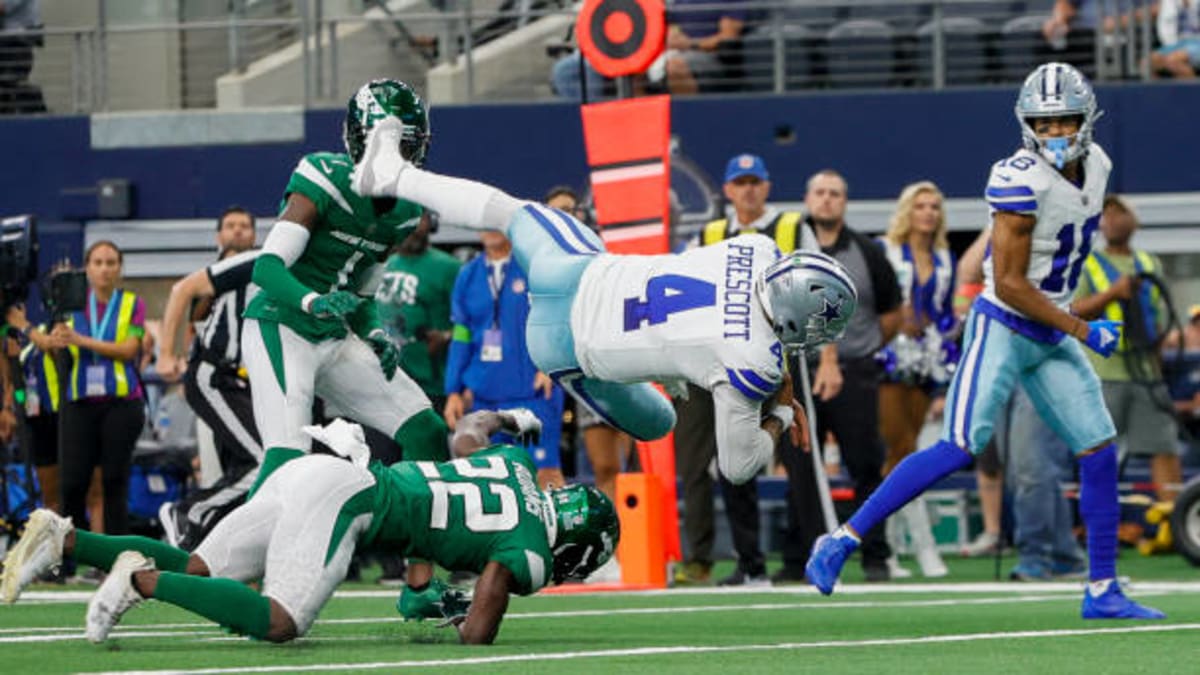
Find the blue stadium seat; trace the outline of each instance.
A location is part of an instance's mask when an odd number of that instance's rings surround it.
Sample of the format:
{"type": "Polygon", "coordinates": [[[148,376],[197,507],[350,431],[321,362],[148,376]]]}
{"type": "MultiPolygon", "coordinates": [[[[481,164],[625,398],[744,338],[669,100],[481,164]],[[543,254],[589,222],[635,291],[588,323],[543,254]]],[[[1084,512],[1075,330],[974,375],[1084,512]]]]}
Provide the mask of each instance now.
{"type": "Polygon", "coordinates": [[[774,91],[774,74],[777,40],[783,50],[784,88],[790,90],[816,87],[819,83],[819,74],[816,65],[823,41],[823,35],[815,32],[802,25],[785,23],[765,26],[757,29],[744,37],[745,62],[744,67],[748,91],[774,91]]]}
{"type": "Polygon", "coordinates": [[[886,87],[894,84],[897,63],[895,39],[896,31],[885,22],[872,19],[854,19],[837,24],[827,33],[828,47],[827,60],[830,85],[836,88],[886,87]]]}
{"type": "MultiPolygon", "coordinates": [[[[989,29],[980,19],[969,17],[946,17],[941,21],[945,56],[945,84],[949,86],[979,84],[986,79],[988,64],[986,37],[989,29]]],[[[930,21],[917,29],[917,81],[924,86],[933,84],[934,54],[934,39],[937,28],[936,22],[930,21]]]]}

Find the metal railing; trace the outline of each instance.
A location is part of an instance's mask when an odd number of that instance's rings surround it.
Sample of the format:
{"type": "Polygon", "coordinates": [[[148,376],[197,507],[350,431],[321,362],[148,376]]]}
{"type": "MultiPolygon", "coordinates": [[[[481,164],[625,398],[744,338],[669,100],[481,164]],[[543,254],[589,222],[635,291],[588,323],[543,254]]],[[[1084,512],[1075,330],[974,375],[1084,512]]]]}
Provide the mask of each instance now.
{"type": "MultiPolygon", "coordinates": [[[[496,100],[548,100],[556,98],[549,75],[557,57],[571,49],[574,13],[554,5],[560,0],[437,0],[443,9],[380,10],[369,6],[364,15],[325,15],[322,0],[308,0],[291,15],[268,18],[229,17],[175,24],[50,27],[36,33],[0,33],[0,61],[11,63],[8,38],[35,35],[42,44],[32,48],[32,71],[16,81],[0,76],[0,112],[83,113],[132,110],[238,108],[266,105],[340,105],[365,78],[385,75],[408,80],[438,103],[496,100]],[[498,5],[484,11],[482,2],[498,5]]],[[[1097,80],[1146,79],[1153,35],[1149,12],[1115,21],[1113,30],[1075,30],[1068,35],[1066,49],[1056,50],[1042,37],[1041,26],[1050,10],[1043,0],[1008,2],[996,0],[874,0],[859,2],[807,0],[800,2],[763,1],[741,5],[747,16],[742,38],[722,45],[700,79],[701,92],[781,93],[817,89],[958,87],[1018,82],[1038,61],[1070,60],[1097,80]]],[[[704,12],[722,5],[690,5],[686,10],[704,12]]]]}

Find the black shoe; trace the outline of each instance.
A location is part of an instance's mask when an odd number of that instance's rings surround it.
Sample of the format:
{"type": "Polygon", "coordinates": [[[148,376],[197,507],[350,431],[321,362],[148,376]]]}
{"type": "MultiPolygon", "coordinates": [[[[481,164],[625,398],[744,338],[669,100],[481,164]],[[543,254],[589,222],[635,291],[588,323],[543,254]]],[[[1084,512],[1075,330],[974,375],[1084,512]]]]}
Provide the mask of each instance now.
{"type": "Polygon", "coordinates": [[[888,582],[890,579],[890,574],[886,564],[874,564],[870,565],[865,565],[863,569],[866,581],[870,583],[877,583],[888,582]]]}
{"type": "Polygon", "coordinates": [[[717,582],[717,586],[771,587],[771,580],[767,577],[765,569],[761,569],[756,573],[749,573],[738,567],[733,573],[717,582]]]}
{"type": "Polygon", "coordinates": [[[785,566],[770,576],[770,582],[774,585],[779,585],[800,584],[806,582],[806,576],[802,567],[793,567],[785,566]]]}

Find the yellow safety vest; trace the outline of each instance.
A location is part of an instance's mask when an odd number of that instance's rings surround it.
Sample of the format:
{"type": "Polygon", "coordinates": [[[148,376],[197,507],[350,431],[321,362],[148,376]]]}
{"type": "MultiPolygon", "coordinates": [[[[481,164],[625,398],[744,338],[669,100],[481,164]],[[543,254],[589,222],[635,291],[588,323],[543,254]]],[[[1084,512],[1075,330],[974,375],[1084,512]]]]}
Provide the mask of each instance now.
{"type": "MultiPolygon", "coordinates": [[[[798,227],[803,217],[800,212],[782,212],[760,233],[774,239],[781,253],[792,253],[796,248],[798,227]]],[[[728,219],[724,218],[708,222],[704,228],[701,241],[702,245],[707,246],[723,241],[728,235],[728,219]]],[[[744,228],[737,234],[758,233],[754,228],[744,228]]]]}
{"type": "MultiPolygon", "coordinates": [[[[1093,288],[1098,293],[1106,291],[1112,283],[1102,264],[1098,258],[1098,254],[1093,252],[1085,261],[1085,267],[1093,288]]],[[[1156,271],[1153,257],[1144,251],[1134,250],[1134,257],[1141,271],[1152,273],[1156,271]]],[[[1124,322],[1125,319],[1121,303],[1115,301],[1107,304],[1104,309],[1105,319],[1124,322]]],[[[1160,294],[1157,287],[1151,287],[1151,301],[1156,304],[1160,301],[1160,294]]],[[[1123,330],[1118,349],[1124,351],[1130,349],[1123,330]]]]}

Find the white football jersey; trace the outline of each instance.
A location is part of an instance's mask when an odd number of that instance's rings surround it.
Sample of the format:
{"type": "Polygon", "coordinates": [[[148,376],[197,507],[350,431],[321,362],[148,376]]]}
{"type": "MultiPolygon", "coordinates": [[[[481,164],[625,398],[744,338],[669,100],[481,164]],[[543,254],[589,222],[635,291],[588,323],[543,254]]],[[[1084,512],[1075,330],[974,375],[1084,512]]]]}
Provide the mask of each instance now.
{"type": "MultiPolygon", "coordinates": [[[[1075,186],[1039,154],[1024,149],[993,165],[985,193],[991,212],[1006,211],[1034,216],[1037,221],[1033,232],[1027,279],[1060,308],[1066,309],[1072,297],[1085,261],[1091,251],[1093,239],[1098,231],[1101,211],[1112,161],[1098,144],[1092,143],[1083,161],[1084,183],[1082,187],[1075,186]]],[[[984,260],[985,288],[982,295],[993,303],[1015,313],[1012,308],[1000,301],[996,293],[992,258],[990,254],[984,260]]]]}
{"type": "Polygon", "coordinates": [[[585,375],[611,381],[624,382],[648,381],[671,382],[686,380],[711,391],[720,382],[728,382],[753,401],[765,400],[782,382],[782,348],[754,295],[754,280],[780,255],[773,241],[763,235],[747,234],[675,255],[637,256],[604,254],[589,264],[581,279],[572,308],[571,324],[577,358],[585,375]]]}

